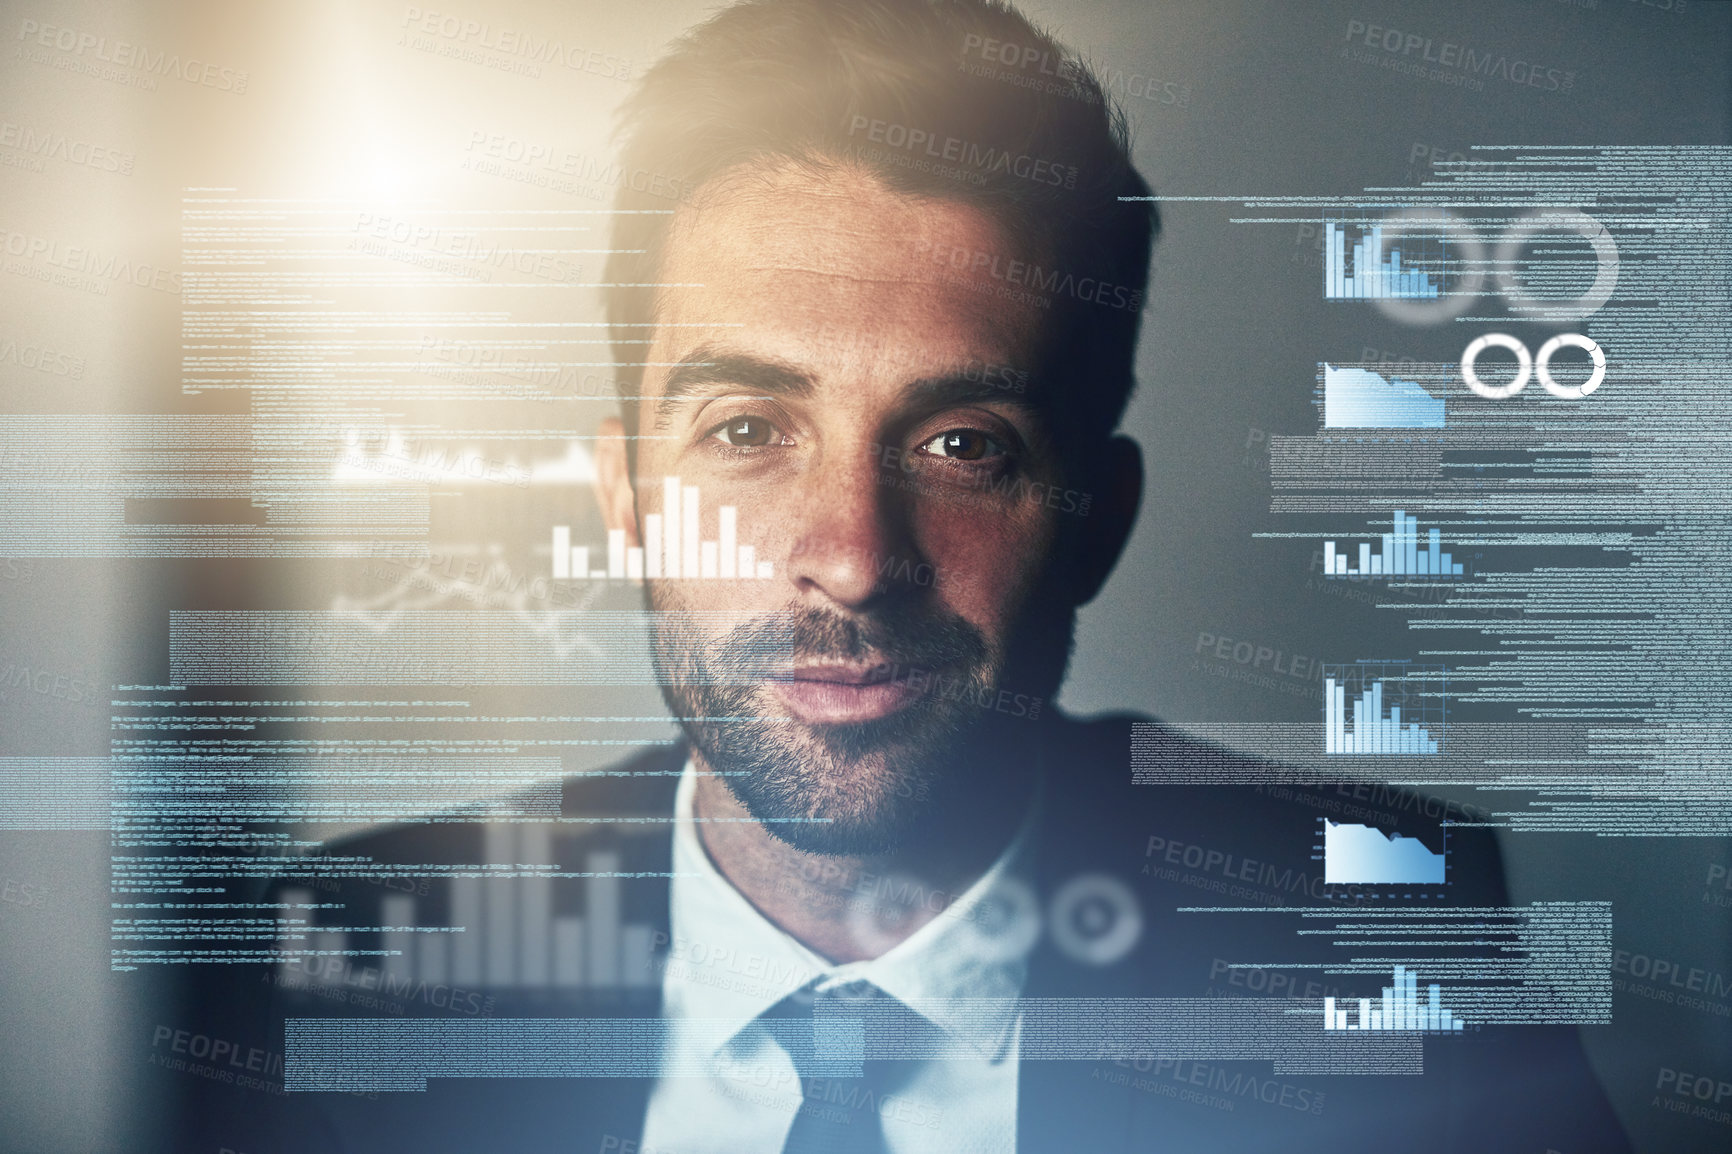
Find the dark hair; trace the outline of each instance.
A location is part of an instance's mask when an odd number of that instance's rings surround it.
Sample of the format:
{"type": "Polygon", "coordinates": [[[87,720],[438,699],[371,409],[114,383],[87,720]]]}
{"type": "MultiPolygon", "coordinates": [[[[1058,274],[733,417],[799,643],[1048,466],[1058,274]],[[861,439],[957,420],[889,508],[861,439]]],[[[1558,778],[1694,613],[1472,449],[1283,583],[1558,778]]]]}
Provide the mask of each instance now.
{"type": "MultiPolygon", "coordinates": [[[[1130,160],[1124,119],[1084,63],[1000,0],[744,0],[689,32],[648,72],[622,112],[623,171],[645,176],[619,184],[605,303],[617,362],[641,363],[655,312],[660,253],[676,204],[722,173],[756,161],[788,161],[821,169],[856,163],[897,191],[976,205],[993,216],[1018,243],[1019,252],[1002,254],[1003,267],[1016,257],[1022,282],[1003,286],[1047,301],[1046,357],[1041,369],[1061,397],[1069,433],[1086,441],[1108,435],[1118,425],[1133,385],[1135,348],[1158,216],[1151,201],[1121,202],[1119,197],[1150,195],[1130,160]]],[[[622,398],[632,419],[643,370],[633,367],[621,374],[633,394],[622,398]]]]}

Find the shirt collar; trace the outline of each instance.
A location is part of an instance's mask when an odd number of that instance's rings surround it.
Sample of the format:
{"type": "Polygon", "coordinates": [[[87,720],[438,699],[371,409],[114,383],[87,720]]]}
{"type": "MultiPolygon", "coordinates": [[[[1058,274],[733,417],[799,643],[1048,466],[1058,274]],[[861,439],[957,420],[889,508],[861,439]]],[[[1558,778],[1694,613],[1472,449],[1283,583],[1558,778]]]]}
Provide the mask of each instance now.
{"type": "MultiPolygon", "coordinates": [[[[828,962],[765,918],[717,871],[700,842],[694,817],[695,767],[688,759],[676,793],[670,916],[672,940],[664,975],[664,1013],[673,1018],[707,1019],[724,1026],[713,1037],[712,1055],[771,1006],[802,986],[824,989],[865,981],[893,996],[986,1058],[998,1059],[1009,1042],[1027,972],[1026,950],[999,948],[1024,925],[1039,923],[1032,885],[1032,829],[1039,804],[1038,793],[1022,826],[986,872],[940,914],[876,959],[838,964],[828,962]]],[[[881,877],[862,880],[863,896],[904,892],[905,879],[881,877]]]]}

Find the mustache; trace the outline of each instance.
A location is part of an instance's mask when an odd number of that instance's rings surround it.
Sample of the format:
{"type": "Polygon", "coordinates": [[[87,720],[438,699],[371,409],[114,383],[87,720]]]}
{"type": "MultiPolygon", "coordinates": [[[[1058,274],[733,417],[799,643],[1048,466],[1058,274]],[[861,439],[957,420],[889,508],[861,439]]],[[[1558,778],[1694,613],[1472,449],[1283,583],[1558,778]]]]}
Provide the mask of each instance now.
{"type": "Polygon", "coordinates": [[[835,664],[889,666],[894,672],[976,666],[987,658],[988,648],[981,631],[957,615],[889,609],[873,614],[852,615],[800,606],[734,626],[705,646],[704,661],[713,679],[720,681],[786,679],[794,667],[807,664],[835,664]]]}

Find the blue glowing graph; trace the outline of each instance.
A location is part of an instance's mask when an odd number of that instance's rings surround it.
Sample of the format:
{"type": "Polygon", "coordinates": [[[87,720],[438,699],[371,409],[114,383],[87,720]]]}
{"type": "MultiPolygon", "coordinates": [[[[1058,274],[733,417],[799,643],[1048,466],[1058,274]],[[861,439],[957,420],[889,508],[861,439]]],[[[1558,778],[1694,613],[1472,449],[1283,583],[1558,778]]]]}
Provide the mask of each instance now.
{"type": "Polygon", "coordinates": [[[1431,667],[1414,667],[1401,662],[1361,663],[1350,666],[1323,666],[1325,753],[1331,755],[1434,755],[1440,753],[1443,721],[1443,670],[1431,667]]]}
{"type": "Polygon", "coordinates": [[[1391,377],[1387,379],[1372,370],[1354,367],[1341,367],[1325,364],[1323,368],[1324,382],[1324,428],[1445,428],[1445,405],[1443,399],[1433,396],[1414,382],[1391,377]]]}
{"type": "Polygon", "coordinates": [[[1440,885],[1445,883],[1445,854],[1432,851],[1422,840],[1398,834],[1387,834],[1372,826],[1353,823],[1339,823],[1324,818],[1325,884],[1334,885],[1440,885]]]}
{"type": "Polygon", "coordinates": [[[1345,229],[1341,223],[1325,221],[1324,289],[1326,299],[1374,299],[1379,298],[1436,299],[1441,293],[1439,278],[1422,267],[1403,266],[1403,250],[1397,246],[1384,252],[1383,230],[1378,224],[1362,230],[1359,238],[1349,248],[1345,229]]]}
{"type": "Polygon", "coordinates": [[[1417,518],[1408,516],[1401,510],[1394,510],[1391,532],[1382,534],[1380,546],[1374,551],[1373,543],[1363,542],[1358,545],[1356,563],[1349,563],[1350,554],[1333,540],[1325,540],[1323,547],[1323,572],[1326,577],[1362,578],[1384,576],[1461,576],[1464,567],[1441,548],[1441,534],[1437,528],[1428,529],[1426,548],[1419,547],[1417,518]]]}
{"type": "Polygon", "coordinates": [[[1358,998],[1358,1023],[1349,1024],[1347,1008],[1337,1008],[1335,997],[1324,998],[1324,1029],[1329,1030],[1357,1030],[1461,1032],[1465,1024],[1441,1003],[1439,985],[1429,984],[1427,1001],[1419,1001],[1416,971],[1396,964],[1392,986],[1384,987],[1380,999],[1358,998]]]}

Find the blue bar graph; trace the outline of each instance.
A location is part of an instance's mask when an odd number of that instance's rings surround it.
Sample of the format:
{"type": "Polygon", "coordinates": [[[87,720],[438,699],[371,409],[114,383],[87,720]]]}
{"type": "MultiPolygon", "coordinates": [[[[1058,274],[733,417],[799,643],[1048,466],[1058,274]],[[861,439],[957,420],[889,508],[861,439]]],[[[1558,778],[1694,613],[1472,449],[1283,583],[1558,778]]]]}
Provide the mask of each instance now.
{"type": "Polygon", "coordinates": [[[1357,546],[1357,564],[1349,564],[1349,554],[1333,540],[1325,540],[1323,548],[1323,572],[1326,577],[1357,578],[1398,576],[1409,577],[1446,577],[1463,575],[1463,565],[1441,548],[1441,531],[1434,527],[1427,531],[1425,548],[1419,548],[1417,519],[1406,515],[1403,510],[1394,510],[1391,532],[1383,534],[1376,553],[1370,544],[1362,543],[1357,546]]]}
{"type": "Polygon", "coordinates": [[[1428,984],[1428,997],[1422,1004],[1418,994],[1417,971],[1396,964],[1393,971],[1393,986],[1383,987],[1380,999],[1358,998],[1358,1022],[1349,1023],[1349,1009],[1338,1007],[1335,997],[1324,998],[1324,1030],[1362,1030],[1455,1033],[1464,1030],[1464,1022],[1441,1002],[1440,987],[1435,983],[1428,984]]]}
{"type": "Polygon", "coordinates": [[[1344,226],[1337,222],[1325,221],[1324,291],[1326,299],[1375,299],[1379,298],[1436,299],[1441,292],[1438,280],[1422,268],[1404,266],[1401,248],[1393,248],[1384,254],[1382,227],[1376,224],[1361,230],[1361,237],[1349,247],[1344,226]]]}
{"type": "Polygon", "coordinates": [[[1401,663],[1363,663],[1353,666],[1324,666],[1324,707],[1325,753],[1331,755],[1437,755],[1441,750],[1443,712],[1442,669],[1430,667],[1414,667],[1401,663]],[[1358,692],[1349,702],[1349,690],[1358,692]]]}

